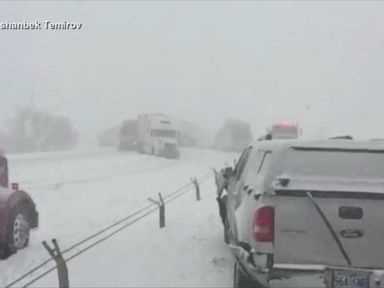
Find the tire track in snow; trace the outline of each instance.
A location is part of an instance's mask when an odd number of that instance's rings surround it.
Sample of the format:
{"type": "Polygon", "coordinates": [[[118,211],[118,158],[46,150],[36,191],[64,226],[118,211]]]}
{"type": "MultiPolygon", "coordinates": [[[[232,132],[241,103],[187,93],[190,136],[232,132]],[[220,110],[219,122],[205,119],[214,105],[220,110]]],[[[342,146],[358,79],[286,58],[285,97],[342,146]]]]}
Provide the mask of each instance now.
{"type": "MultiPolygon", "coordinates": [[[[102,180],[114,177],[117,177],[129,174],[139,174],[152,172],[157,171],[160,169],[167,169],[172,168],[183,164],[178,161],[173,162],[170,166],[168,161],[167,164],[169,165],[163,165],[166,164],[162,161],[158,164],[151,167],[146,166],[138,167],[136,166],[143,164],[152,163],[153,156],[148,156],[148,158],[142,159],[125,164],[128,165],[132,165],[128,169],[124,169],[116,173],[111,173],[94,176],[66,180],[57,182],[23,186],[26,190],[40,188],[46,188],[53,187],[53,189],[58,189],[65,185],[74,184],[78,184],[102,180]]],[[[161,159],[167,161],[169,159],[161,159]]]]}
{"type": "MultiPolygon", "coordinates": [[[[64,257],[68,262],[86,252],[90,249],[98,245],[127,228],[133,224],[143,219],[158,210],[158,207],[154,204],[150,204],[113,223],[109,226],[82,240],[63,250],[62,253],[67,255],[68,253],[71,255],[64,257]]],[[[19,285],[15,287],[21,287],[26,288],[47,275],[56,269],[56,265],[50,258],[43,262],[22,276],[4,286],[8,288],[13,287],[17,284],[19,285]],[[36,278],[36,274],[41,270],[46,270],[36,278]]],[[[164,203],[169,204],[189,192],[195,189],[192,183],[188,183],[186,186],[181,187],[170,193],[164,195],[164,203]]],[[[209,180],[212,179],[213,174],[210,172],[207,174],[203,175],[198,178],[200,185],[202,185],[209,180]]],[[[198,239],[203,241],[206,239],[198,239]]]]}
{"type": "Polygon", "coordinates": [[[85,151],[80,150],[56,152],[46,152],[33,154],[29,153],[25,154],[11,154],[7,155],[9,161],[12,165],[29,164],[34,164],[37,162],[46,162],[55,160],[56,161],[65,161],[75,159],[89,158],[96,157],[100,157],[117,154],[119,152],[115,148],[111,149],[110,147],[106,149],[84,150],[85,151]]]}

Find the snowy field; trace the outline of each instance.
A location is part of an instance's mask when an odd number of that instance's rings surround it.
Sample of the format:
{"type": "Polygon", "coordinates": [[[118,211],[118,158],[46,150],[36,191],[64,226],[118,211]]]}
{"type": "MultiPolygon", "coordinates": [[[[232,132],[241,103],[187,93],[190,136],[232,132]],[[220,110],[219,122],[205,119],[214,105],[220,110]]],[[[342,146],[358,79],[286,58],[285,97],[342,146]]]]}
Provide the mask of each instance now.
{"type": "MultiPolygon", "coordinates": [[[[134,153],[122,153],[109,149],[91,151],[10,156],[10,177],[12,181],[18,181],[34,198],[40,213],[40,228],[32,234],[30,246],[5,261],[0,262],[0,286],[4,286],[48,258],[47,254],[40,242],[56,237],[63,249],[141,208],[148,205],[147,197],[156,198],[158,191],[167,194],[187,184],[191,177],[198,177],[209,173],[211,167],[222,167],[226,162],[231,164],[237,155],[206,150],[184,149],[181,160],[171,160],[134,153]]],[[[111,238],[69,262],[69,267],[71,286],[93,287],[146,286],[205,286],[218,287],[231,286],[232,260],[222,238],[222,228],[216,207],[214,180],[212,178],[201,186],[202,201],[196,202],[193,190],[166,206],[167,228],[160,230],[158,226],[158,215],[157,211],[111,238]]],[[[57,287],[57,277],[54,271],[46,277],[35,283],[36,287],[57,287]]],[[[21,286],[45,269],[15,286],[21,286]]]]}

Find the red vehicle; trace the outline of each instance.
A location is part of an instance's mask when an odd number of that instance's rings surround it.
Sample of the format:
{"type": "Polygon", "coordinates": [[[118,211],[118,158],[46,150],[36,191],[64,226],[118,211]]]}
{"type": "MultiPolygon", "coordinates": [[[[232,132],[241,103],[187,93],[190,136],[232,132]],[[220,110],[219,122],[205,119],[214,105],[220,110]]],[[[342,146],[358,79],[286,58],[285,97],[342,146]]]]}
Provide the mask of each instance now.
{"type": "Polygon", "coordinates": [[[5,259],[19,250],[28,246],[30,234],[30,229],[38,227],[38,213],[35,204],[29,195],[25,191],[19,190],[17,184],[13,184],[9,188],[8,175],[8,165],[7,158],[0,154],[0,259],[5,259]]]}
{"type": "Polygon", "coordinates": [[[300,129],[298,124],[293,122],[289,122],[285,121],[286,122],[279,122],[274,124],[269,130],[269,134],[271,135],[272,139],[296,139],[300,137],[301,135],[301,129],[300,129]]]}

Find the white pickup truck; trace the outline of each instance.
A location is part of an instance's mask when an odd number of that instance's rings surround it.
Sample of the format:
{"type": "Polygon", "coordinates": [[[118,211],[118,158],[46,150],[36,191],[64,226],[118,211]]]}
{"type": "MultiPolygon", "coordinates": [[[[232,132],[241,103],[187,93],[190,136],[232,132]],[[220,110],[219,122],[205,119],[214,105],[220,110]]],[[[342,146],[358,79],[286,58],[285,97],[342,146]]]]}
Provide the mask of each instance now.
{"type": "Polygon", "coordinates": [[[274,140],[260,141],[244,150],[234,169],[227,169],[219,175],[226,181],[227,198],[225,202],[226,212],[223,220],[229,244],[235,258],[234,273],[234,287],[312,287],[355,288],[384,287],[384,227],[383,223],[384,215],[384,144],[377,142],[358,142],[350,140],[330,140],[318,142],[274,140]]]}

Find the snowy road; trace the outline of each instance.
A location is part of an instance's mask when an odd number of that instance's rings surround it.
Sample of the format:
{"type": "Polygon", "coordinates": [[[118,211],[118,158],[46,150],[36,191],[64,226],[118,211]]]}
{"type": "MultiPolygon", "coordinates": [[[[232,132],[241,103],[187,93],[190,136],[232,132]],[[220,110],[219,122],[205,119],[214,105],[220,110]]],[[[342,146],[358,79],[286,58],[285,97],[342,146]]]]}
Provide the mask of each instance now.
{"type": "MultiPolygon", "coordinates": [[[[217,216],[217,211],[212,182],[202,186],[203,201],[197,203],[193,193],[187,194],[167,206],[167,221],[165,229],[159,230],[158,225],[158,217],[157,213],[152,214],[147,218],[137,223],[86,253],[70,262],[69,261],[71,285],[86,287],[225,287],[231,287],[232,277],[231,273],[232,263],[231,257],[227,248],[223,242],[220,220],[217,216]]],[[[34,287],[51,287],[57,283],[57,277],[54,273],[36,283],[34,287]]]]}
{"type": "MultiPolygon", "coordinates": [[[[210,167],[221,167],[226,162],[232,163],[234,155],[205,150],[185,149],[181,159],[176,161],[133,153],[121,153],[111,150],[103,150],[84,153],[40,155],[24,157],[10,156],[11,179],[20,181],[22,187],[27,187],[37,204],[40,214],[40,228],[32,236],[30,247],[0,263],[0,285],[3,286],[46,259],[47,255],[40,242],[56,237],[64,249],[100,229],[148,204],[147,198],[156,196],[157,192],[169,193],[186,184],[192,176],[200,176],[209,172],[210,167]]],[[[78,286],[230,286],[231,272],[231,262],[227,249],[222,242],[222,233],[215,200],[213,179],[202,186],[203,201],[195,203],[192,191],[169,205],[167,212],[167,229],[158,230],[156,213],[135,224],[92,250],[75,259],[69,264],[71,285],[78,286]]],[[[34,284],[38,286],[55,286],[57,282],[55,273],[34,284]]]]}

